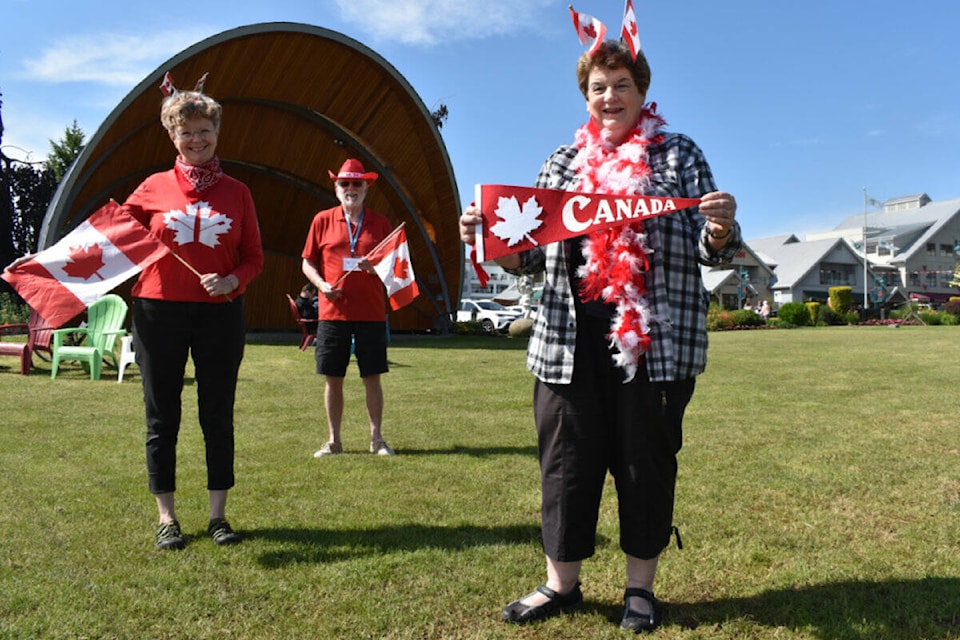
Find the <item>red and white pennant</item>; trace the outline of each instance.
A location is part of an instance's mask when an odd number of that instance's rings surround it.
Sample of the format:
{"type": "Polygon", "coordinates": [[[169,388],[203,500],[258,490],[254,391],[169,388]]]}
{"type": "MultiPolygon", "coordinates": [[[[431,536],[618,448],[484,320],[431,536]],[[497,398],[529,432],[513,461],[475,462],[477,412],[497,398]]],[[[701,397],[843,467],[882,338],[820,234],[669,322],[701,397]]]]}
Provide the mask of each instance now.
{"type": "Polygon", "coordinates": [[[634,195],[589,194],[572,191],[501,185],[476,185],[475,204],[482,212],[482,223],[476,226],[475,262],[479,263],[547,244],[696,206],[700,203],[700,198],[680,198],[634,195]]]}

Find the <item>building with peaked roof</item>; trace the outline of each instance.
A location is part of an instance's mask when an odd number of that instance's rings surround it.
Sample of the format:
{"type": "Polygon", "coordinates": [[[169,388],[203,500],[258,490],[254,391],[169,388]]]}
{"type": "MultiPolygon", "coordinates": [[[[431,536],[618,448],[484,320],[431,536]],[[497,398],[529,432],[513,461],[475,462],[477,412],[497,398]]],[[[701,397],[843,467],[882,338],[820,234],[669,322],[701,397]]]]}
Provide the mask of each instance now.
{"type": "Polygon", "coordinates": [[[725,309],[734,309],[741,308],[747,303],[756,306],[766,300],[772,302],[773,298],[771,287],[776,280],[773,267],[765,257],[760,255],[748,243],[744,243],[730,264],[714,266],[701,265],[701,274],[704,286],[711,298],[725,309]]]}
{"type": "Polygon", "coordinates": [[[843,238],[853,246],[862,259],[865,246],[867,260],[875,277],[870,288],[871,300],[881,302],[893,292],[902,293],[905,298],[940,303],[960,294],[960,288],[954,284],[960,255],[960,199],[934,201],[924,193],[885,200],[881,209],[849,216],[831,231],[807,235],[807,241],[843,238]]]}
{"type": "Polygon", "coordinates": [[[390,329],[421,330],[447,326],[459,300],[464,257],[457,221],[461,208],[453,170],[436,121],[409,84],[390,63],[365,46],[341,34],[311,25],[292,23],[262,23],[229,30],[193,45],[155,69],[122,100],[91,138],[62,182],[45,217],[39,247],[47,248],[111,199],[122,202],[148,174],[171,168],[176,153],[159,121],[160,83],[168,70],[178,86],[189,87],[209,71],[204,90],[223,104],[222,128],[217,151],[225,172],[249,185],[257,206],[266,258],[263,273],[248,286],[246,297],[247,326],[251,329],[289,328],[291,324],[285,293],[296,295],[303,283],[300,254],[314,213],[338,204],[328,171],[338,169],[346,158],[355,157],[380,176],[369,191],[368,205],[405,228],[421,295],[411,304],[390,314],[390,329]]]}
{"type": "MultiPolygon", "coordinates": [[[[774,269],[775,279],[770,288],[773,295],[774,308],[789,302],[822,301],[829,300],[829,288],[839,286],[851,286],[855,301],[862,300],[864,279],[864,260],[846,238],[838,237],[801,241],[796,235],[788,234],[752,240],[748,243],[759,256],[774,269]]],[[[868,263],[867,270],[868,285],[876,279],[868,263]]]]}

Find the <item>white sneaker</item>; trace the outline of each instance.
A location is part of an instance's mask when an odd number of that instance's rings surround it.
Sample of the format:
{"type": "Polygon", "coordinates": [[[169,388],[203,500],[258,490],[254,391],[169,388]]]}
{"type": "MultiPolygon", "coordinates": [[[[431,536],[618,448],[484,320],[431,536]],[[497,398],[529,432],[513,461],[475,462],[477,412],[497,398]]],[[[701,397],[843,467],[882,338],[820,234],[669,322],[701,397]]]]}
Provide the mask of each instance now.
{"type": "Polygon", "coordinates": [[[320,458],[325,456],[334,455],[342,453],[342,444],[327,441],[320,449],[313,454],[313,458],[320,458]]]}
{"type": "Polygon", "coordinates": [[[380,439],[380,440],[371,442],[370,449],[371,453],[383,456],[392,456],[397,454],[392,448],[390,448],[384,440],[380,439]]]}

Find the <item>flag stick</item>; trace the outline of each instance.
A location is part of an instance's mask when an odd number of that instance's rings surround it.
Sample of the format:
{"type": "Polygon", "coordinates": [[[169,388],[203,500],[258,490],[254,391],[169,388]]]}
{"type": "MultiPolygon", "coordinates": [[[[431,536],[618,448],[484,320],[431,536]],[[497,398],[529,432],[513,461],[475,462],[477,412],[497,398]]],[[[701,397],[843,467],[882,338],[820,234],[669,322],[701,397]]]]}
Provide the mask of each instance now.
{"type": "MultiPolygon", "coordinates": [[[[364,256],[361,260],[366,260],[371,255],[380,249],[404,227],[405,222],[401,222],[399,226],[395,229],[377,245],[364,256]]],[[[357,270],[357,266],[354,266],[353,268],[341,275],[339,279],[331,286],[335,289],[349,274],[357,270]]]]}

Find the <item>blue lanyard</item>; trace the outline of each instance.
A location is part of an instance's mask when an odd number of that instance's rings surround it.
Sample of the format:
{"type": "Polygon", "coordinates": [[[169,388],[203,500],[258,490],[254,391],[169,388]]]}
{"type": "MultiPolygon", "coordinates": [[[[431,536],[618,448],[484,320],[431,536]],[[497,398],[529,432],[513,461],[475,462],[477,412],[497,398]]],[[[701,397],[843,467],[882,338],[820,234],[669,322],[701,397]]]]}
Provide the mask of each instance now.
{"type": "Polygon", "coordinates": [[[350,254],[352,258],[355,254],[355,250],[359,237],[365,213],[365,209],[362,210],[360,218],[357,223],[356,228],[356,233],[353,232],[350,222],[350,215],[344,210],[345,219],[347,226],[350,245],[350,254]]]}

